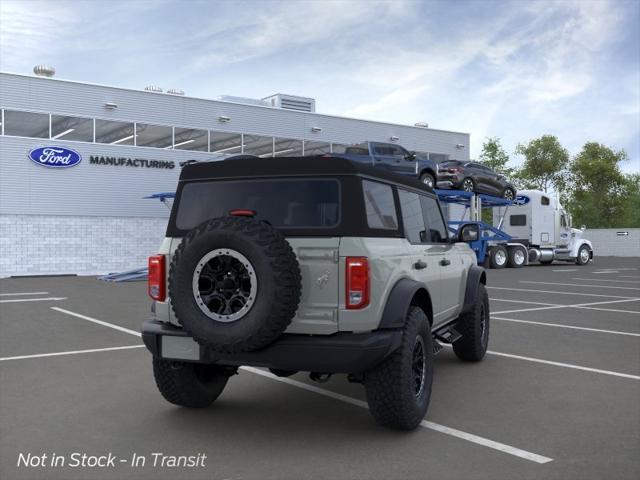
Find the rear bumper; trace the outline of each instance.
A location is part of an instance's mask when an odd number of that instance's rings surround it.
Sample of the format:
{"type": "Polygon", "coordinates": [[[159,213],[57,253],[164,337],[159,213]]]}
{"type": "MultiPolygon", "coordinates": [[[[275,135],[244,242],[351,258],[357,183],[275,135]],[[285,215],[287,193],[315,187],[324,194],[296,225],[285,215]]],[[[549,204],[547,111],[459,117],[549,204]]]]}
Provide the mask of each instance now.
{"type": "Polygon", "coordinates": [[[193,340],[183,329],[167,323],[150,320],[142,325],[142,338],[146,347],[156,357],[192,362],[236,366],[245,365],[287,370],[327,373],[357,373],[364,372],[374,367],[400,346],[402,334],[401,330],[381,330],[365,333],[355,333],[343,332],[328,336],[312,335],[283,334],[273,343],[261,350],[234,354],[222,354],[200,345],[193,340]]]}

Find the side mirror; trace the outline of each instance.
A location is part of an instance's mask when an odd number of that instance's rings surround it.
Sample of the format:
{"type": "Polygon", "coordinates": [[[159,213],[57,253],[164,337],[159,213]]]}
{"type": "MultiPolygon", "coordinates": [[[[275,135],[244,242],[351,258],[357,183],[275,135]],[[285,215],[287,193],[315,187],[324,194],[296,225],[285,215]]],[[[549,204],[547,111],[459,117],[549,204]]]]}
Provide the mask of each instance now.
{"type": "Polygon", "coordinates": [[[416,155],[415,151],[410,151],[405,157],[406,160],[408,161],[412,161],[416,159],[416,155]]]}
{"type": "Polygon", "coordinates": [[[461,226],[458,232],[457,240],[461,242],[470,242],[478,240],[480,237],[480,230],[478,224],[466,224],[461,226]]]}

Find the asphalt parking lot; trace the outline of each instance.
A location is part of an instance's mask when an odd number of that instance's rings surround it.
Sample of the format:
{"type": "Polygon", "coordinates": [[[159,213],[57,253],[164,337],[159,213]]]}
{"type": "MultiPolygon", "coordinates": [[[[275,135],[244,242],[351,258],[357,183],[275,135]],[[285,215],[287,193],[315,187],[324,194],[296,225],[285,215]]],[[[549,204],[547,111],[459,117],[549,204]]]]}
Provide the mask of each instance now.
{"type": "Polygon", "coordinates": [[[479,364],[463,364],[446,347],[437,357],[431,406],[423,425],[410,434],[379,428],[363,406],[364,390],[338,376],[323,384],[312,383],[304,374],[278,380],[260,370],[246,369],[231,379],[220,399],[207,410],[185,410],[166,403],[157,391],[152,377],[150,356],[136,334],[149,309],[145,283],[110,284],[86,277],[13,278],[0,281],[0,479],[178,479],[437,478],[546,479],[640,479],[640,258],[600,258],[586,267],[565,264],[487,271],[492,313],[490,354],[479,364]],[[195,456],[205,454],[204,466],[183,467],[153,466],[154,454],[195,456]],[[70,467],[69,457],[73,453],[116,456],[113,467],[70,467]],[[34,463],[46,452],[45,466],[17,466],[21,453],[34,463]],[[50,466],[53,454],[66,458],[66,466],[50,466]],[[146,459],[145,465],[134,466],[133,454],[146,459]]]}

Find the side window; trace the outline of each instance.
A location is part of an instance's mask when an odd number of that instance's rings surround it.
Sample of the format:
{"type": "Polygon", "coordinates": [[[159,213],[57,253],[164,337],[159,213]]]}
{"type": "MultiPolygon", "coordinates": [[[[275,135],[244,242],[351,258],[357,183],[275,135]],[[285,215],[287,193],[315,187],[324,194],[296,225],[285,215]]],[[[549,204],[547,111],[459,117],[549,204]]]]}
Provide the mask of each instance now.
{"type": "Polygon", "coordinates": [[[448,232],[436,200],[434,198],[421,195],[420,198],[425,226],[426,224],[428,235],[428,241],[434,243],[444,243],[448,241],[448,232]]]}
{"type": "Polygon", "coordinates": [[[405,234],[406,238],[412,243],[422,243],[427,242],[425,225],[419,194],[398,189],[399,195],[405,234]]]}
{"type": "Polygon", "coordinates": [[[398,230],[398,224],[393,193],[391,186],[381,183],[363,180],[362,182],[365,204],[368,226],[373,229],[379,229],[398,230]]]}
{"type": "Polygon", "coordinates": [[[545,205],[544,206],[550,205],[550,199],[548,197],[544,196],[542,196],[541,199],[541,205],[545,205]]]}
{"type": "Polygon", "coordinates": [[[522,214],[517,214],[519,215],[511,215],[510,218],[510,226],[526,226],[526,215],[522,214]]]}

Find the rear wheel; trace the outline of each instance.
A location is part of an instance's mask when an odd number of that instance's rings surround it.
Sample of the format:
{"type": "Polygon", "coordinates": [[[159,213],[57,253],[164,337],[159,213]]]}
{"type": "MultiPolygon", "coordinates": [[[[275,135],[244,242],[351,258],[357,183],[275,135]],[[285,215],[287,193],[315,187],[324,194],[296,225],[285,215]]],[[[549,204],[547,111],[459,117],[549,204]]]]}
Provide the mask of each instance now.
{"type": "Polygon", "coordinates": [[[467,192],[471,192],[475,191],[475,184],[472,178],[465,178],[461,184],[461,188],[462,190],[467,192]]]}
{"type": "Polygon", "coordinates": [[[220,395],[227,384],[229,373],[221,368],[213,365],[200,364],[174,361],[158,358],[153,358],[153,370],[156,383],[161,394],[167,401],[176,405],[192,408],[204,408],[210,406],[220,395]]]}
{"type": "Polygon", "coordinates": [[[371,413],[378,423],[386,427],[402,430],[412,430],[418,426],[426,414],[430,400],[433,375],[433,341],[427,316],[420,308],[411,306],[407,316],[400,347],[375,368],[365,374],[364,381],[368,405],[371,413]]]}
{"type": "Polygon", "coordinates": [[[420,177],[420,181],[425,185],[430,188],[434,188],[435,186],[435,180],[434,176],[430,173],[428,172],[424,172],[420,177]]]}
{"type": "Polygon", "coordinates": [[[508,260],[508,256],[507,249],[501,245],[491,246],[490,263],[491,268],[498,269],[504,268],[507,264],[508,260]]]}
{"type": "Polygon", "coordinates": [[[519,268],[525,265],[527,254],[523,247],[508,247],[508,266],[512,268],[519,268]]]}

